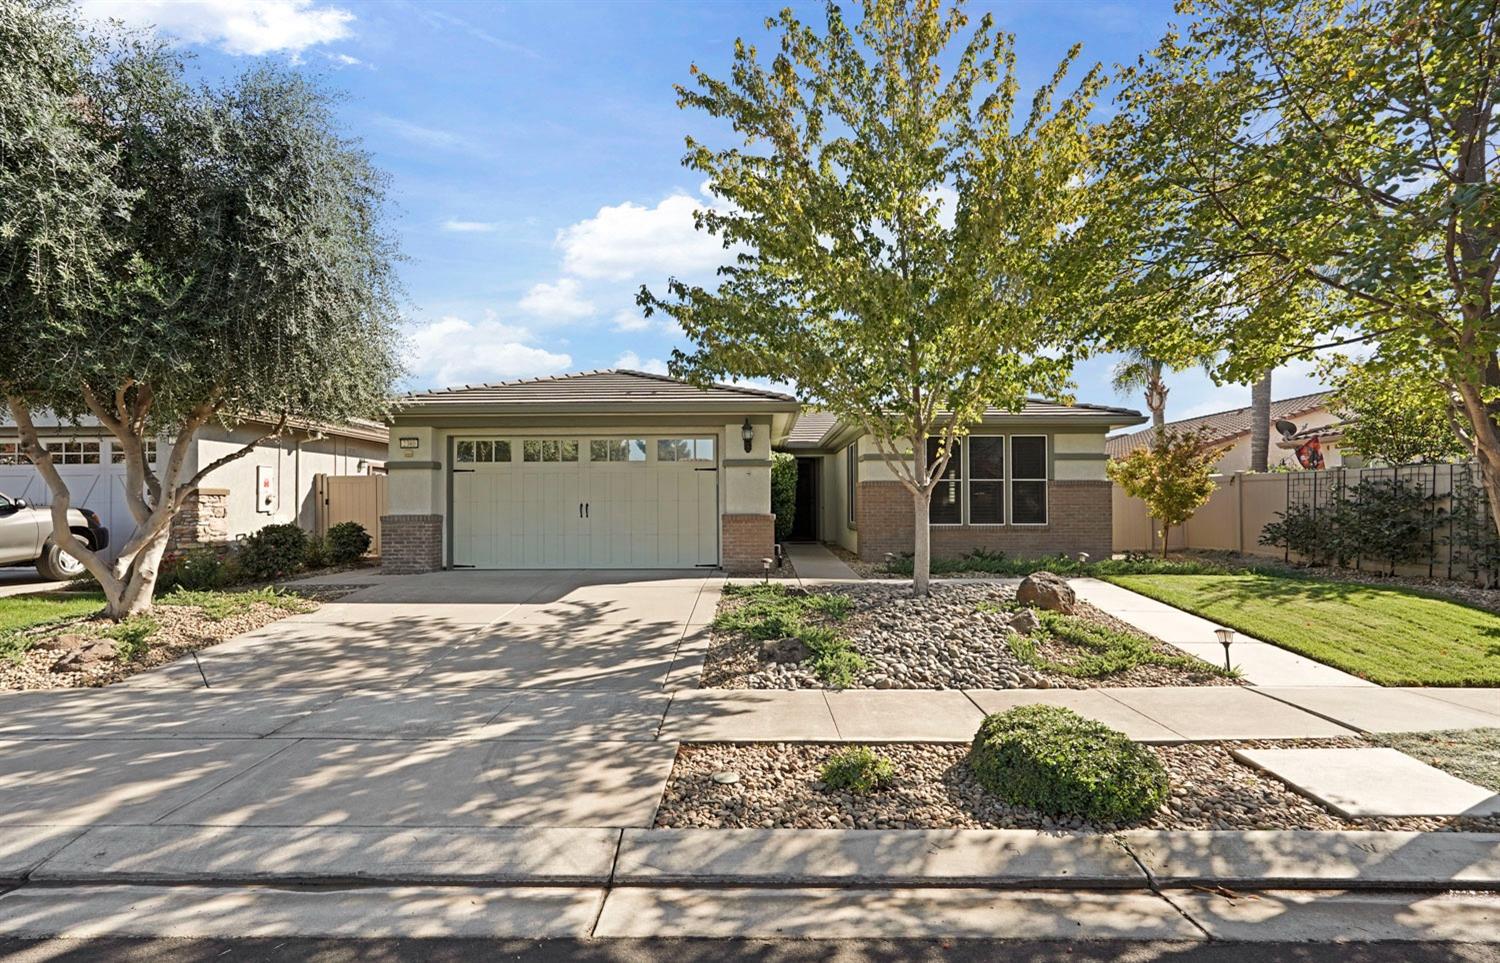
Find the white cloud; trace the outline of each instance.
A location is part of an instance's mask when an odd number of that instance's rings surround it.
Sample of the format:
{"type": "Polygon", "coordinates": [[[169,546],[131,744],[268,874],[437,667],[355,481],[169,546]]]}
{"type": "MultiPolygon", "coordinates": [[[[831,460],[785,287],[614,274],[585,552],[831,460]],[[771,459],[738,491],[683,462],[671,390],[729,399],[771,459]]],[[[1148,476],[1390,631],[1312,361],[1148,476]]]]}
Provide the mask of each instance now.
{"type": "Polygon", "coordinates": [[[643,361],[635,351],[626,351],[616,361],[614,367],[664,375],[668,373],[667,364],[659,358],[652,358],[643,361]]]}
{"type": "Polygon", "coordinates": [[[626,309],[622,309],[613,316],[613,329],[618,332],[635,333],[649,330],[655,326],[653,321],[644,317],[637,311],[626,309]]]}
{"type": "Polygon", "coordinates": [[[230,54],[255,55],[278,52],[297,53],[311,46],[349,37],[355,14],[345,9],[308,0],[83,0],[79,7],[84,16],[97,20],[115,19],[135,27],[150,27],[189,43],[214,44],[230,54]]]}
{"type": "Polygon", "coordinates": [[[450,219],[443,223],[442,229],[449,232],[470,233],[485,233],[492,232],[498,229],[499,223],[450,219]]]}
{"type": "Polygon", "coordinates": [[[355,66],[363,64],[363,61],[356,57],[342,53],[327,54],[329,60],[342,66],[355,66]]]}
{"type": "Polygon", "coordinates": [[[541,283],[535,284],[517,304],[522,310],[542,318],[561,320],[582,318],[594,313],[595,305],[581,295],[579,282],[571,278],[561,278],[555,284],[541,283]]]}
{"type": "Polygon", "coordinates": [[[449,131],[425,126],[386,115],[376,115],[373,119],[374,123],[401,138],[417,145],[432,149],[454,151],[472,151],[476,146],[466,137],[449,131]]]}
{"type": "Polygon", "coordinates": [[[694,211],[711,205],[709,201],[678,192],[650,208],[629,202],[601,208],[595,216],[560,230],[556,241],[563,254],[563,270],[580,277],[622,280],[640,276],[684,275],[711,270],[726,261],[730,256],[715,237],[694,228],[694,211]]]}
{"type": "Polygon", "coordinates": [[[541,376],[567,371],[573,364],[568,353],[558,353],[530,344],[531,334],[526,329],[502,323],[490,316],[480,322],[471,322],[455,316],[447,316],[418,327],[409,336],[415,355],[412,365],[413,373],[424,386],[448,386],[541,376]]]}

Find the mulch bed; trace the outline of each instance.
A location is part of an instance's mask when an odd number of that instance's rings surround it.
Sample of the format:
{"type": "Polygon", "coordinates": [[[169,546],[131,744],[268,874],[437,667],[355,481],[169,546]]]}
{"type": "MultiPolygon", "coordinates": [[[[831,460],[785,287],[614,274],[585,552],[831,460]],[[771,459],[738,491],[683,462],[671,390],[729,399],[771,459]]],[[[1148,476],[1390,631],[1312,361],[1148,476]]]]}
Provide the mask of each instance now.
{"type": "MultiPolygon", "coordinates": [[[[837,627],[871,666],[857,678],[853,688],[939,689],[950,688],[1084,688],[1129,686],[1232,685],[1236,682],[1214,673],[1205,663],[1202,672],[1182,667],[1145,664],[1102,678],[1080,678],[1032,666],[1011,652],[1009,622],[1016,588],[1005,584],[933,584],[928,598],[915,598],[906,584],[866,583],[829,589],[850,595],[857,601],[854,613],[837,627]]],[[[822,688],[825,684],[803,663],[779,664],[761,659],[759,642],[738,633],[714,630],[701,681],[702,687],[772,689],[822,688]]],[[[1147,640],[1155,652],[1178,657],[1183,653],[1082,602],[1075,613],[1085,620],[1147,640]]],[[[1040,656],[1053,661],[1072,661],[1082,653],[1076,646],[1047,641],[1038,646],[1040,656]]],[[[740,603],[728,594],[721,601],[721,612],[740,603]]]]}
{"type": "Polygon", "coordinates": [[[1447,819],[1431,818],[1343,819],[1290,789],[1284,783],[1235,761],[1229,752],[1237,747],[1362,746],[1359,739],[1330,740],[1223,743],[1150,747],[1166,765],[1174,787],[1169,802],[1152,818],[1135,824],[1090,824],[1079,818],[1055,818],[1008,804],[984,791],[974,780],[966,763],[967,746],[916,744],[877,746],[875,750],[893,761],[897,775],[892,785],[863,796],[828,789],[819,781],[822,763],[842,746],[795,744],[681,746],[654,823],[657,828],[788,829],[1028,829],[1109,833],[1127,828],[1179,830],[1248,830],[1252,829],[1474,831],[1500,831],[1500,817],[1447,819]],[[710,777],[721,770],[738,773],[739,782],[722,786],[710,777]]]}

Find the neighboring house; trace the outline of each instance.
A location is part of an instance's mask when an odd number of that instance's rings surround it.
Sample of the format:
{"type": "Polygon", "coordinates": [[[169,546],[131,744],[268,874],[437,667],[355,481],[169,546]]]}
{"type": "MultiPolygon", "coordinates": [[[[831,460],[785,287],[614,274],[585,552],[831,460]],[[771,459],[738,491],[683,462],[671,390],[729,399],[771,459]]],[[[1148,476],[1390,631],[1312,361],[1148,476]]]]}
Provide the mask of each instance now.
{"type": "MultiPolygon", "coordinates": [[[[294,522],[311,530],[315,525],[314,475],[365,475],[384,466],[389,432],[383,424],[363,422],[337,427],[300,423],[241,458],[209,473],[197,497],[173,522],[173,544],[176,548],[199,542],[232,540],[272,523],[294,522]]],[[[124,455],[113,447],[111,434],[91,420],[75,425],[38,420],[38,429],[70,491],[72,505],[96,511],[111,532],[109,557],[124,545],[136,527],[123,498],[125,474],[124,455]]],[[[38,505],[51,504],[50,490],[21,450],[14,423],[0,423],[0,491],[38,505]]],[[[183,477],[258,438],[269,429],[266,424],[247,422],[228,430],[214,425],[201,429],[188,454],[183,477]]],[[[170,438],[148,441],[148,454],[154,462],[168,453],[170,438]]]]}
{"type": "MultiPolygon", "coordinates": [[[[1339,447],[1342,419],[1328,408],[1330,393],[1320,392],[1272,402],[1268,467],[1305,468],[1336,468],[1344,463],[1339,447]],[[1293,430],[1286,436],[1276,428],[1279,420],[1293,430]]],[[[1206,446],[1227,446],[1228,450],[1216,463],[1215,472],[1225,474],[1250,470],[1251,408],[1246,407],[1166,423],[1171,430],[1201,432],[1206,446]]],[[[1149,428],[1142,431],[1114,436],[1108,439],[1107,450],[1111,458],[1123,457],[1131,451],[1151,445],[1155,429],[1149,428]]]]}
{"type": "MultiPolygon", "coordinates": [[[[448,568],[645,568],[720,567],[735,573],[757,573],[774,551],[774,520],[769,506],[772,449],[794,450],[807,466],[799,501],[805,536],[840,543],[870,559],[912,550],[912,501],[865,437],[819,413],[802,414],[795,397],[730,384],[699,387],[661,375],[625,370],[609,370],[413,394],[402,401],[394,417],[388,457],[390,514],[382,519],[382,557],[388,572],[412,572],[448,568]]],[[[1029,555],[1083,551],[1103,556],[1111,552],[1110,489],[1104,473],[1106,433],[1115,426],[1142,424],[1142,416],[1126,409],[1033,402],[1019,413],[992,412],[975,431],[933,503],[933,546],[938,555],[954,555],[978,547],[1029,555]]]]}
{"type": "MultiPolygon", "coordinates": [[[[1111,485],[1105,473],[1105,438],[1110,429],[1144,423],[1142,414],[1125,408],[1031,400],[1018,413],[991,409],[960,443],[930,504],[930,534],[933,557],[953,557],[978,549],[1025,557],[1085,552],[1098,559],[1112,554],[1111,485]]],[[[799,485],[793,536],[838,544],[867,561],[879,561],[888,553],[911,553],[914,542],[914,499],[879,452],[872,437],[824,412],[807,412],[799,420],[780,447],[798,457],[799,485]]],[[[934,456],[939,441],[929,438],[929,458],[934,456]]]]}

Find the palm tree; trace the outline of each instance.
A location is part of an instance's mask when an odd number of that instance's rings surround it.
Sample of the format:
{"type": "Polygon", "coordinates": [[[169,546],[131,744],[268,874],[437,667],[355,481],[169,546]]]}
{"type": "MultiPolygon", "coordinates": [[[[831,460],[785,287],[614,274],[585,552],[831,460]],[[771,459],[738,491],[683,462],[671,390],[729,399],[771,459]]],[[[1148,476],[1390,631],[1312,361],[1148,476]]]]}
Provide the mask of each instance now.
{"type": "Polygon", "coordinates": [[[1169,390],[1162,379],[1164,365],[1161,361],[1153,358],[1142,348],[1133,348],[1125,351],[1125,356],[1114,368],[1112,374],[1112,386],[1115,391],[1122,394],[1137,390],[1143,390],[1146,404],[1151,414],[1153,427],[1159,431],[1165,425],[1165,406],[1169,390]]]}
{"type": "Polygon", "coordinates": [[[1255,472],[1268,472],[1271,419],[1272,371],[1268,369],[1259,380],[1251,386],[1251,424],[1250,471],[1255,472]]]}

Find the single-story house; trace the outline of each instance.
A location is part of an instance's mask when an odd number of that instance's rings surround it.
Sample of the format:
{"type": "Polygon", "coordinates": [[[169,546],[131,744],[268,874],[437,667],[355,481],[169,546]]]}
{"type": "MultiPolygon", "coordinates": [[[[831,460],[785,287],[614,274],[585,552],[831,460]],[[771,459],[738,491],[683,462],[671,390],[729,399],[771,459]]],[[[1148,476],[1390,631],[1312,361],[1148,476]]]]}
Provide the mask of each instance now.
{"type": "MultiPolygon", "coordinates": [[[[1340,447],[1342,418],[1329,408],[1331,400],[1329,392],[1318,392],[1271,402],[1271,414],[1269,467],[1302,468],[1335,468],[1344,464],[1340,447]]],[[[1192,431],[1201,433],[1205,446],[1225,446],[1228,451],[1216,462],[1214,472],[1225,474],[1249,470],[1252,409],[1248,406],[1166,423],[1166,427],[1181,432],[1192,431]]],[[[1108,441],[1107,450],[1111,458],[1119,458],[1136,449],[1149,446],[1156,435],[1153,427],[1141,431],[1113,436],[1108,441]]]]}
{"type": "MultiPolygon", "coordinates": [[[[1087,404],[1066,404],[1032,399],[1018,413],[992,409],[961,439],[930,504],[930,542],[934,557],[954,557],[979,549],[1026,557],[1085,552],[1096,558],[1108,558],[1112,551],[1111,484],[1106,475],[1105,439],[1110,430],[1144,422],[1135,410],[1087,404]]],[[[914,543],[913,499],[868,434],[822,411],[803,414],[780,447],[798,458],[798,488],[793,537],[838,544],[867,561],[879,561],[888,553],[910,553],[914,543]]],[[[935,457],[938,439],[929,439],[929,458],[935,457]]]]}
{"type": "MultiPolygon", "coordinates": [[[[912,548],[912,503],[872,445],[857,429],[806,413],[791,395],[741,386],[698,387],[663,375],[616,369],[417,393],[404,398],[394,415],[389,454],[389,514],[382,518],[382,561],[388,572],[414,572],[448,568],[671,568],[700,566],[755,573],[775,549],[769,483],[773,449],[793,450],[807,467],[804,500],[816,522],[814,536],[875,559],[912,548]]],[[[980,547],[1027,555],[1084,551],[1108,556],[1111,537],[1109,482],[1105,479],[1105,435],[1113,428],[1141,423],[1140,414],[1125,409],[1035,402],[1019,413],[989,412],[933,501],[933,550],[947,556],[980,547]]]]}
{"type": "MultiPolygon", "coordinates": [[[[283,435],[257,445],[251,453],[210,473],[195,499],[173,520],[172,545],[179,548],[202,542],[231,541],[273,523],[294,522],[310,530],[315,526],[314,475],[362,475],[383,470],[388,444],[388,427],[371,421],[334,426],[294,422],[283,435]]],[[[93,509],[111,532],[109,555],[117,552],[135,530],[135,523],[124,502],[125,465],[123,453],[114,447],[112,435],[92,418],[73,424],[38,416],[36,425],[70,491],[73,506],[93,509]]],[[[14,422],[0,423],[0,491],[36,505],[51,504],[50,490],[22,450],[14,422]]],[[[209,424],[199,431],[188,454],[183,477],[263,436],[271,427],[264,422],[246,421],[229,428],[209,424]]],[[[147,451],[153,462],[168,453],[171,438],[148,440],[147,451]]]]}

